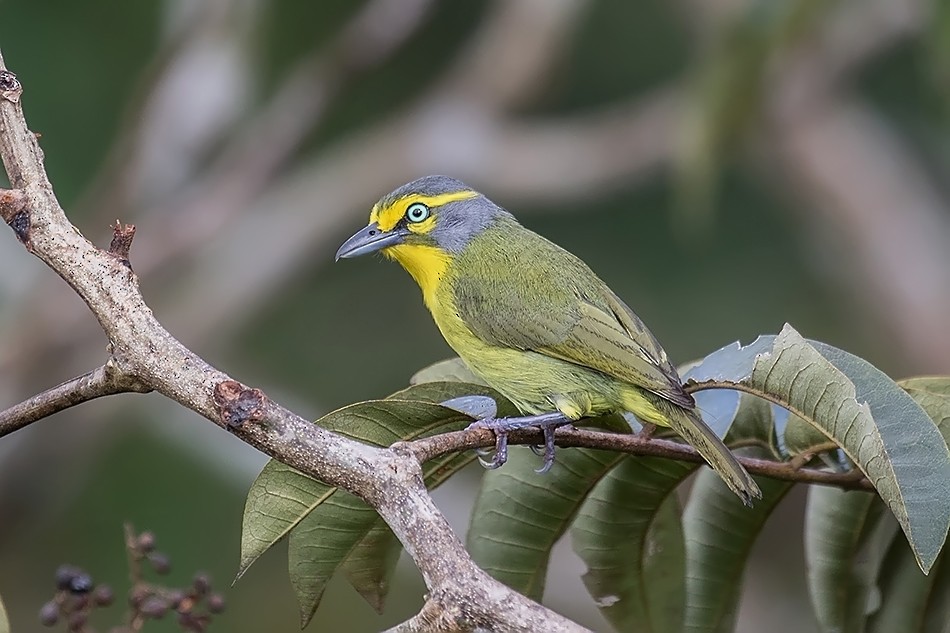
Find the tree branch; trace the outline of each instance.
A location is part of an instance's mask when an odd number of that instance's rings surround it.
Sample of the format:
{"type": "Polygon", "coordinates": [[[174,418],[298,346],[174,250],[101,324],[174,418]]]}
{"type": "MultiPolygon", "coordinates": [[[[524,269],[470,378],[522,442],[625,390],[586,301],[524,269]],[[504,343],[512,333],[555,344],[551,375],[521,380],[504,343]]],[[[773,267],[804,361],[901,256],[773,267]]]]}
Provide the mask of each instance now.
{"type": "Polygon", "coordinates": [[[115,370],[111,362],[51,388],[1,412],[0,413],[0,438],[41,419],[63,410],[99,397],[129,392],[145,393],[152,390],[148,387],[131,377],[115,370]]]}
{"type": "MultiPolygon", "coordinates": [[[[20,103],[4,97],[0,101],[0,153],[11,184],[23,194],[23,228],[31,251],[65,280],[86,303],[109,338],[116,380],[133,380],[172,399],[221,426],[254,447],[312,477],[352,492],[374,507],[391,528],[420,569],[433,601],[441,609],[446,626],[462,630],[480,627],[492,631],[582,631],[587,630],[510,589],[477,567],[427,492],[418,461],[402,452],[368,446],[324,430],[266,398],[260,391],[248,389],[204,361],[167,332],[155,318],[138,289],[137,277],[127,263],[88,242],[71,224],[56,199],[43,166],[43,156],[36,139],[25,123],[20,103]]],[[[6,71],[0,55],[0,72],[6,71]]]]}
{"type": "Polygon", "coordinates": [[[402,623],[383,632],[384,633],[427,633],[431,631],[438,631],[447,630],[447,625],[452,624],[446,617],[438,602],[429,598],[417,615],[402,623]]]}
{"type": "MultiPolygon", "coordinates": [[[[692,447],[675,441],[657,438],[647,438],[634,434],[615,433],[597,430],[563,427],[555,431],[556,445],[560,447],[578,447],[616,451],[638,456],[651,456],[705,464],[704,458],[692,447]]],[[[776,479],[801,483],[828,485],[850,490],[875,490],[868,479],[858,470],[841,473],[799,467],[796,462],[787,463],[736,455],[737,459],[752,474],[762,475],[776,479]]],[[[392,445],[393,449],[413,454],[421,463],[452,452],[494,446],[495,438],[491,431],[483,429],[447,433],[392,445]]],[[[509,445],[543,445],[543,434],[538,430],[527,429],[509,433],[509,445]]]]}

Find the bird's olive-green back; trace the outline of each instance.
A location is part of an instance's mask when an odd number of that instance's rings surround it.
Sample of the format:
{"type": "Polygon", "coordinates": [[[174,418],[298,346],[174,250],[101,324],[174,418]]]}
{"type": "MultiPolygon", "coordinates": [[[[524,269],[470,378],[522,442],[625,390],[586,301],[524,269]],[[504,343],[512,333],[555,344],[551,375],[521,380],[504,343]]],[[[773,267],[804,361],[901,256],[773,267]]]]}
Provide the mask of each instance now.
{"type": "Polygon", "coordinates": [[[503,217],[474,237],[458,255],[452,267],[451,284],[454,303],[460,317],[480,339],[493,345],[532,351],[597,370],[609,376],[655,393],[676,404],[691,408],[695,402],[683,390],[678,376],[656,339],[637,316],[580,259],[537,234],[523,227],[513,218],[503,217]]]}

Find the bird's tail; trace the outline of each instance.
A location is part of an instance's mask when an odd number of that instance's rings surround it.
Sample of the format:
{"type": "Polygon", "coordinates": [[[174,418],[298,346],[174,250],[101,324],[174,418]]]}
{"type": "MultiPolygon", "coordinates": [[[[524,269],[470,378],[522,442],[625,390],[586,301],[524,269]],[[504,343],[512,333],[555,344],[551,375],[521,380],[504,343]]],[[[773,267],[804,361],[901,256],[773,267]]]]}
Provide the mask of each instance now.
{"type": "Polygon", "coordinates": [[[735,456],[715,433],[702,419],[698,410],[694,408],[687,409],[671,403],[664,403],[663,411],[670,427],[699,452],[699,453],[722,478],[731,490],[737,494],[746,506],[751,506],[754,499],[762,498],[761,490],[751,476],[738,461],[735,456]]]}

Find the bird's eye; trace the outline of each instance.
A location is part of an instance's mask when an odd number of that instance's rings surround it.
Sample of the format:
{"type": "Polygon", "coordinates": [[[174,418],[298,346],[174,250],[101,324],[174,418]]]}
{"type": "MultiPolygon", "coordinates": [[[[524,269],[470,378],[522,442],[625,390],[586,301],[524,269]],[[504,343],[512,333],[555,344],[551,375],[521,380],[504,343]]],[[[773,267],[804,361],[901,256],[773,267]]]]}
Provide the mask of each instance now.
{"type": "Polygon", "coordinates": [[[406,217],[410,222],[417,223],[424,221],[429,217],[430,213],[429,207],[422,203],[417,202],[409,206],[406,212],[406,217]]]}

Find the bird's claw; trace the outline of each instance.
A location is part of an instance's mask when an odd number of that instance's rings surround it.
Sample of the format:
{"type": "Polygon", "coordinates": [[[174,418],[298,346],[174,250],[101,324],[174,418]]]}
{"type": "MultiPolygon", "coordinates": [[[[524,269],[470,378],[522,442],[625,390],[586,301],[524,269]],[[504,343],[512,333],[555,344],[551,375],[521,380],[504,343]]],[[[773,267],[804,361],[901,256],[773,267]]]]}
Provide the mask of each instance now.
{"type": "Polygon", "coordinates": [[[503,465],[508,460],[508,432],[512,430],[529,427],[537,427],[542,431],[545,443],[542,447],[530,446],[531,450],[537,455],[543,458],[542,465],[536,472],[545,473],[549,471],[555,462],[555,429],[570,422],[559,416],[551,418],[556,414],[546,414],[538,416],[529,416],[524,418],[502,419],[491,418],[478,420],[468,426],[466,430],[489,429],[495,434],[496,439],[494,450],[482,449],[476,450],[480,464],[487,469],[496,469],[503,465]],[[483,458],[492,455],[490,460],[483,458]]]}
{"type": "Polygon", "coordinates": [[[489,470],[494,470],[502,466],[507,462],[508,454],[508,436],[507,431],[500,429],[493,429],[496,437],[496,443],[493,451],[482,449],[477,452],[479,463],[485,468],[489,470]],[[484,459],[485,456],[492,453],[494,454],[491,460],[484,459]]]}
{"type": "Polygon", "coordinates": [[[554,464],[555,458],[555,427],[551,426],[542,426],[541,429],[543,433],[545,442],[542,453],[537,451],[535,446],[531,447],[538,456],[543,456],[543,461],[541,467],[535,470],[536,473],[542,474],[548,472],[554,464]]]}

